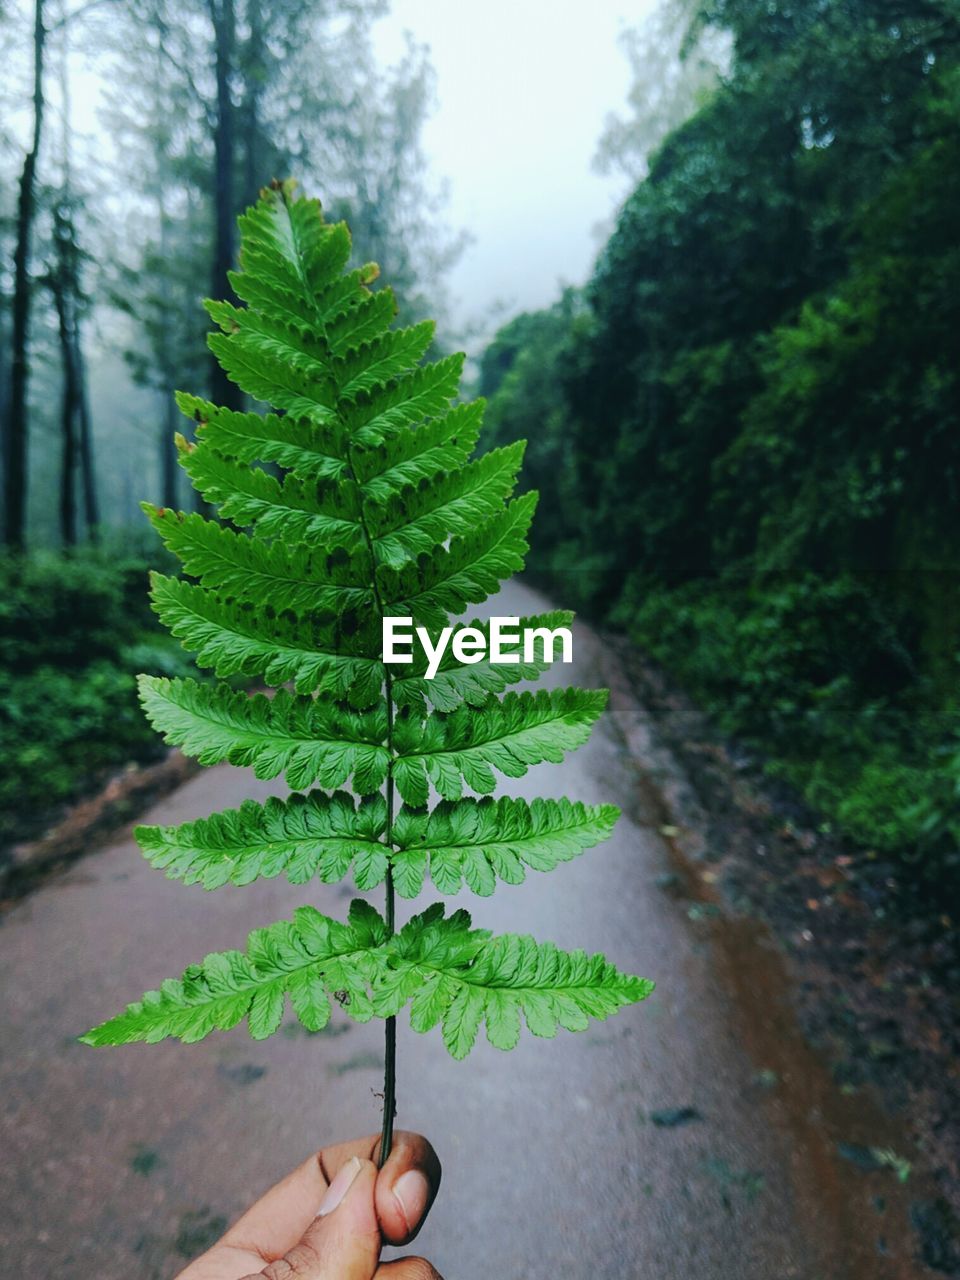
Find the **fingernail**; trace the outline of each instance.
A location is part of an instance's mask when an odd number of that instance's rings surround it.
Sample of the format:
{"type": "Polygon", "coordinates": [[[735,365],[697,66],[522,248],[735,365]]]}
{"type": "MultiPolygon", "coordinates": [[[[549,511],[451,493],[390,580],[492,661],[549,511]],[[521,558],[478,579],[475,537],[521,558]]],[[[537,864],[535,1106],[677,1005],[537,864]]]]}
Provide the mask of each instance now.
{"type": "Polygon", "coordinates": [[[318,1212],[317,1217],[327,1216],[335,1210],[344,1198],[362,1168],[360,1160],[356,1157],[352,1157],[339,1171],[329,1186],[321,1202],[318,1212]]]}
{"type": "Polygon", "coordinates": [[[430,1186],[423,1173],[414,1169],[406,1172],[399,1178],[394,1186],[393,1192],[405,1222],[408,1233],[414,1230],[421,1221],[426,1208],[430,1193],[430,1186]]]}

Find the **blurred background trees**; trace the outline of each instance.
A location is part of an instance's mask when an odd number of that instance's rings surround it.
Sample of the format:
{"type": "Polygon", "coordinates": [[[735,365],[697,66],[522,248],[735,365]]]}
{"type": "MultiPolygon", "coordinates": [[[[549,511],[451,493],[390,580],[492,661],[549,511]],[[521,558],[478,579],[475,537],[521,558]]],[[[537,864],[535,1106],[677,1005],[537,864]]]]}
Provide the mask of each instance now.
{"type": "MultiPolygon", "coordinates": [[[[534,573],[592,616],[624,629],[702,701],[718,722],[803,793],[825,824],[942,882],[958,873],[960,750],[956,747],[960,460],[957,317],[960,294],[960,14],[948,0],[670,0],[621,38],[634,78],[625,114],[608,118],[597,145],[596,166],[624,174],[631,187],[586,287],[566,287],[546,310],[512,317],[476,356],[478,390],[489,398],[488,431],[499,442],[527,436],[526,479],[543,494],[534,533],[534,573]]],[[[228,403],[232,395],[206,354],[201,296],[228,292],[236,214],[271,176],[293,174],[352,224],[358,258],[379,260],[410,317],[444,312],[444,275],[464,243],[445,229],[420,139],[434,83],[425,50],[411,42],[394,68],[378,66],[371,34],[384,0],[19,0],[0,12],[11,71],[0,86],[0,385],[6,555],[0,618],[31,607],[35,582],[57,582],[55,573],[16,552],[103,542],[99,564],[142,547],[137,499],[151,493],[173,507],[187,500],[175,469],[173,389],[190,386],[228,403]],[[93,78],[109,86],[96,130],[78,130],[73,107],[93,78]]],[[[25,687],[22,656],[6,705],[25,687]]]]}
{"type": "Polygon", "coordinates": [[[5,193],[0,227],[4,509],[4,539],[9,547],[77,541],[75,487],[79,484],[88,537],[101,522],[111,528],[136,518],[129,494],[150,489],[175,502],[172,388],[203,385],[216,400],[233,405],[237,393],[205,351],[201,296],[229,294],[228,272],[235,261],[235,217],[272,176],[293,174],[322,193],[330,217],[350,217],[358,258],[379,260],[412,314],[443,301],[442,275],[463,243],[440,225],[440,201],[430,187],[419,136],[431,103],[432,81],[425,50],[410,44],[403,62],[390,69],[376,65],[370,27],[387,10],[383,0],[208,0],[201,5],[155,0],[136,5],[114,0],[38,0],[0,10],[0,28],[17,61],[7,93],[11,131],[0,138],[5,193]],[[121,409],[109,392],[95,395],[97,422],[109,423],[113,448],[94,473],[88,380],[119,389],[121,358],[144,396],[121,409]],[[72,161],[72,84],[88,95],[92,78],[108,85],[97,131],[72,161]],[[96,367],[86,369],[83,324],[96,332],[96,367]],[[73,409],[53,414],[50,391],[62,384],[73,409]],[[157,421],[150,440],[140,424],[145,416],[157,421]]]}

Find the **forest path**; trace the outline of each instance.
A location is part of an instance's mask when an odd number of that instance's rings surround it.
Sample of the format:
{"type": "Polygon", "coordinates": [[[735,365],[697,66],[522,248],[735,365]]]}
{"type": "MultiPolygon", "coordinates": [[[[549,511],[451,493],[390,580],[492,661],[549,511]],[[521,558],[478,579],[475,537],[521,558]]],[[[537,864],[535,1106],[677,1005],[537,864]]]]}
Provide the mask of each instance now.
{"type": "MultiPolygon", "coordinates": [[[[620,803],[626,809],[612,840],[581,858],[485,900],[463,898],[479,924],[605,952],[620,968],[658,980],[652,999],[580,1034],[544,1043],[525,1034],[517,1051],[503,1055],[481,1040],[465,1064],[448,1059],[437,1033],[419,1037],[399,1020],[399,1125],[430,1135],[445,1164],[443,1188],[431,1219],[416,1245],[451,1280],[681,1280],[695,1275],[714,1280],[892,1280],[917,1275],[906,1260],[873,1255],[869,1270],[850,1237],[862,1207],[848,1204],[797,1138],[778,1092],[763,1085],[764,1061],[750,1059],[738,1005],[703,929],[656,882],[672,865],[655,819],[638,810],[638,776],[608,715],[588,745],[558,766],[543,765],[507,787],[512,793],[620,803]],[[692,1106],[697,1118],[674,1125],[652,1122],[651,1114],[692,1106]]],[[[341,917],[352,894],[349,886],[294,887],[280,880],[206,893],[171,882],[148,866],[127,835],[39,888],[6,916],[0,928],[0,1082],[4,1158],[0,1164],[0,1249],[19,1273],[68,1280],[168,1280],[257,1194],[318,1146],[378,1128],[383,1024],[355,1025],[339,1015],[325,1034],[308,1036],[291,1019],[273,1040],[255,1044],[241,1028],[189,1047],[173,1043],[93,1051],[72,1038],[209,950],[239,946],[250,928],[285,917],[303,900],[341,917]]],[[[147,814],[146,821],[174,823],[284,789],[225,766],[203,771],[147,814]]],[[[598,684],[614,658],[586,628],[577,628],[573,667],[555,667],[548,682],[598,684]]],[[[543,603],[528,587],[513,583],[487,606],[501,615],[532,613],[543,603]]]]}

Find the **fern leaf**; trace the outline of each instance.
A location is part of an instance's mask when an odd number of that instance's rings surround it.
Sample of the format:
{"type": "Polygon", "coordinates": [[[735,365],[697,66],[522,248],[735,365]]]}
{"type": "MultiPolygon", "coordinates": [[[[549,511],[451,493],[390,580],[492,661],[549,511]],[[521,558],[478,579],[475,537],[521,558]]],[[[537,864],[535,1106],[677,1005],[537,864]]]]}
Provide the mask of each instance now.
{"type": "Polygon", "coordinates": [[[321,366],[312,367],[289,359],[289,351],[272,339],[252,332],[241,331],[229,337],[221,333],[211,333],[208,337],[208,345],[230,380],[256,399],[299,414],[316,415],[320,421],[332,421],[334,408],[334,386],[326,370],[321,366]]]}
{"type": "Polygon", "coordinates": [[[513,1049],[520,1034],[520,1012],[534,1036],[553,1037],[560,1027],[573,1031],[585,1030],[591,1017],[601,1021],[625,1005],[645,999],[654,987],[650,981],[621,973],[601,955],[589,956],[582,951],[564,952],[550,943],[538,943],[527,935],[482,936],[468,964],[458,963],[466,940],[475,936],[463,911],[445,920],[435,907],[415,919],[399,935],[397,950],[403,949],[426,979],[411,1004],[411,1025],[422,1032],[441,1021],[445,1045],[456,1059],[467,1056],[481,1024],[485,1022],[488,1041],[499,1049],[513,1049]],[[458,936],[453,957],[445,956],[443,943],[448,932],[458,936]],[[409,931],[405,947],[402,936],[409,931]]]}
{"type": "Polygon", "coordinates": [[[95,1046],[177,1038],[189,1043],[247,1020],[250,1034],[259,1040],[279,1029],[287,995],[299,1019],[312,1031],[327,1024],[333,994],[353,1019],[366,1022],[372,1015],[393,1016],[409,1001],[413,1029],[424,1032],[441,1023],[446,1046],[455,1059],[467,1056],[483,1023],[491,1043],[501,1049],[513,1048],[519,1035],[521,1013],[534,1036],[554,1036],[559,1027],[576,1031],[650,995],[652,982],[621,973],[601,956],[562,950],[524,935],[491,936],[487,931],[472,929],[469,915],[461,910],[446,918],[439,903],[414,918],[392,937],[375,909],[356,899],[344,926],[305,906],[296,910],[293,922],[280,922],[250,933],[246,952],[214,953],[82,1037],[85,1043],[95,1046]]]}
{"type": "MultiPolygon", "coordinates": [[[[572,859],[609,836],[617,811],[563,800],[491,799],[496,771],[513,778],[582,744],[605,704],[605,693],[566,689],[537,693],[504,692],[549,667],[554,654],[506,652],[518,661],[463,661],[448,648],[430,680],[424,653],[387,676],[380,649],[383,616],[403,614],[437,634],[522,567],[537,494],[512,497],[524,447],[519,443],[473,460],[484,405],[456,405],[464,355],[424,362],[435,333],[431,321],[396,329],[396,301],[388,288],[374,292],[375,265],[347,270],[352,241],[344,224],[326,225],[315,201],[295,199],[290,184],[275,184],[241,219],[240,270],[228,276],[242,305],[212,301],[210,346],[230,380],[265,406],[263,412],[230,411],[193,395],[178,395],[179,408],[196,424],[196,443],[177,437],[181,463],[199,494],[218,507],[216,520],[145,506],[149,518],[192,582],[153,574],[151,597],[162,622],[218,677],[254,677],[277,689],[272,697],[235,691],[225,684],[140,677],[140,697],[147,716],[164,738],[206,764],[229,762],[267,780],[282,774],[295,793],[181,824],[136,829],[145,857],[170,878],[209,889],[283,875],[296,884],[352,878],[365,891],[386,882],[391,922],[394,890],[413,898],[429,876],[442,894],[468,888],[481,896],[572,859]],[[442,799],[428,810],[431,785],[442,799]],[[405,804],[394,813],[395,788],[405,804]]],[[[652,983],[621,973],[602,957],[474,928],[468,914],[434,905],[395,933],[370,905],[355,900],[344,925],[303,906],[292,919],[250,933],[245,950],[211,954],[84,1037],[89,1044],[200,1038],[245,1020],[256,1039],[277,1031],[287,1000],[308,1029],[325,1026],[334,997],[355,1020],[394,1016],[407,1005],[416,1031],[439,1026],[451,1054],[466,1056],[483,1026],[491,1044],[512,1048],[524,1022],[536,1036],[577,1029],[649,994],[652,983]]],[[[571,615],[557,611],[521,620],[524,631],[570,626],[571,615]]],[[[488,622],[470,624],[490,637],[488,622]]]]}
{"type": "Polygon", "coordinates": [[[220,408],[200,398],[180,392],[176,397],[181,412],[197,424],[197,439],[217,453],[240,463],[267,462],[284,467],[301,479],[343,479],[347,469],[344,453],[346,446],[336,426],[321,426],[312,420],[287,416],[282,418],[274,414],[263,415],[220,408]]]}
{"type": "Polygon", "coordinates": [[[433,340],[435,326],[432,321],[425,321],[408,328],[392,331],[343,360],[336,371],[340,402],[355,402],[359,395],[371,392],[413,370],[433,340]]]}
{"type": "Polygon", "coordinates": [[[473,533],[452,539],[449,548],[437,548],[400,568],[380,566],[377,571],[378,585],[388,613],[400,616],[410,615],[430,625],[444,626],[449,613],[460,613],[470,605],[481,603],[510,576],[522,568],[527,547],[526,536],[532,519],[537,497],[534,491],[511,501],[504,511],[488,519],[473,533]]]}
{"type": "Polygon", "coordinates": [[[409,718],[398,721],[396,740],[397,754],[394,774],[401,797],[414,806],[426,804],[429,780],[445,800],[458,800],[465,784],[482,795],[495,790],[494,767],[509,777],[522,777],[530,766],[547,761],[560,762],[565,752],[583,744],[606,703],[607,692],[568,688],[547,692],[506,694],[501,701],[492,697],[482,709],[463,708],[448,714],[433,712],[422,724],[409,718]]]}
{"type": "Polygon", "coordinates": [[[302,323],[303,315],[303,305],[298,289],[287,289],[280,281],[266,278],[257,279],[245,272],[229,271],[228,280],[236,296],[249,304],[278,319],[285,319],[293,323],[302,323]]]}
{"type": "Polygon", "coordinates": [[[271,317],[251,308],[238,308],[229,303],[206,300],[203,307],[227,338],[242,333],[250,339],[249,346],[267,353],[273,359],[320,383],[330,382],[332,361],[327,343],[307,324],[271,317]]]}
{"type": "Polygon", "coordinates": [[[308,611],[319,623],[351,613],[359,617],[372,608],[374,596],[372,585],[372,563],[367,546],[359,546],[348,552],[344,547],[302,546],[252,539],[193,513],[185,516],[168,509],[159,509],[144,503],[144,509],[170,551],[181,560],[185,572],[235,599],[254,602],[268,601],[277,615],[288,609],[300,614],[308,611]]]}
{"type": "Polygon", "coordinates": [[[385,503],[367,507],[367,520],[378,558],[381,562],[399,564],[423,552],[429,552],[452,534],[466,534],[503,508],[504,501],[513,490],[523,454],[523,442],[490,453],[455,472],[441,474],[429,482],[405,489],[385,503]]]}
{"type": "Polygon", "coordinates": [[[257,532],[265,536],[280,535],[295,541],[359,548],[364,541],[359,516],[357,490],[354,484],[317,483],[309,485],[291,475],[280,481],[263,470],[239,465],[203,446],[191,446],[181,442],[181,463],[196,487],[208,502],[219,504],[221,515],[239,527],[256,526],[257,532]]]}
{"type": "Polygon", "coordinates": [[[352,905],[350,922],[344,925],[325,917],[308,905],[297,909],[292,923],[283,921],[250,933],[246,950],[210,954],[199,964],[189,966],[180,979],[171,979],[130,1006],[123,1013],[88,1032],[81,1040],[94,1046],[145,1041],[151,1044],[172,1036],[187,1043],[199,1041],[214,1030],[227,1030],[247,1018],[249,1032],[254,1039],[266,1038],[277,1030],[283,1015],[284,995],[289,995],[298,1017],[310,1030],[320,1030],[330,1018],[330,996],[337,992],[347,1013],[357,1021],[368,1021],[373,1009],[367,992],[373,968],[382,961],[386,930],[379,915],[360,901],[352,905]]]}
{"type": "Polygon", "coordinates": [[[241,235],[241,265],[245,273],[270,281],[277,279],[306,301],[337,280],[350,257],[351,238],[345,223],[325,224],[318,201],[277,199],[260,202],[238,219],[241,235]]]}
{"type": "Polygon", "coordinates": [[[374,264],[367,264],[348,273],[315,295],[313,312],[306,311],[301,287],[286,288],[280,281],[264,274],[257,276],[248,271],[228,271],[228,281],[237,297],[273,318],[301,325],[316,320],[320,326],[332,325],[369,295],[368,285],[376,278],[378,270],[374,264]]]}
{"type": "Polygon", "coordinates": [[[586,805],[565,800],[536,799],[532,801],[504,797],[498,800],[465,798],[455,803],[442,802],[428,814],[404,808],[396,816],[392,834],[398,850],[391,856],[397,890],[404,897],[414,897],[421,891],[427,867],[433,884],[442,893],[457,893],[465,886],[482,897],[493,893],[497,880],[511,884],[524,882],[526,869],[548,871],[608,838],[619,812],[611,805],[586,805]]]}
{"type": "Polygon", "coordinates": [[[423,419],[444,412],[457,394],[464,361],[463,354],[455,354],[415,370],[391,385],[371,391],[343,409],[342,416],[346,429],[362,443],[375,442],[387,432],[415,425],[423,419]]]}
{"type": "Polygon", "coordinates": [[[282,874],[295,884],[305,884],[315,877],[329,883],[342,880],[356,859],[355,876],[359,889],[371,889],[383,882],[388,865],[387,850],[382,840],[386,827],[386,806],[382,795],[369,796],[357,806],[348,794],[312,792],[307,795],[294,794],[285,801],[272,797],[262,804],[246,800],[238,810],[229,810],[177,826],[138,826],[134,834],[149,863],[165,871],[168,878],[211,889],[230,883],[241,886],[259,878],[272,878],[282,874]]]}
{"type": "Polygon", "coordinates": [[[140,699],[149,720],[167,741],[207,765],[223,762],[252,767],[257,778],[270,779],[282,773],[293,790],[318,784],[328,789],[343,786],[352,775],[354,788],[363,796],[379,790],[387,774],[388,752],[382,744],[386,730],[384,709],[362,714],[351,712],[327,700],[298,699],[281,689],[271,700],[260,694],[250,698],[223,685],[214,688],[189,680],[139,677],[140,699]]]}
{"type": "Polygon", "coordinates": [[[370,628],[347,635],[334,623],[326,627],[311,626],[295,618],[271,617],[266,628],[261,620],[241,606],[229,606],[207,590],[153,572],[151,594],[154,610],[173,635],[195,654],[199,666],[213,669],[217,676],[258,675],[273,688],[292,681],[298,693],[327,692],[346,698],[352,689],[361,700],[353,705],[370,706],[378,699],[383,679],[383,664],[373,656],[379,652],[379,635],[370,628]]]}
{"type": "Polygon", "coordinates": [[[382,432],[372,443],[357,442],[353,447],[352,456],[358,480],[365,495],[383,503],[406,487],[434,478],[439,472],[452,470],[463,465],[474,449],[479,436],[484,404],[480,401],[460,406],[415,428],[396,428],[382,432]]]}
{"type": "Polygon", "coordinates": [[[385,288],[367,296],[360,302],[325,326],[325,336],[331,355],[336,358],[347,355],[372,342],[386,332],[397,313],[397,304],[392,289],[385,288]]]}
{"type": "Polygon", "coordinates": [[[379,267],[376,263],[368,262],[329,284],[314,296],[314,313],[320,326],[326,331],[371,295],[370,287],[379,277],[379,267]]]}

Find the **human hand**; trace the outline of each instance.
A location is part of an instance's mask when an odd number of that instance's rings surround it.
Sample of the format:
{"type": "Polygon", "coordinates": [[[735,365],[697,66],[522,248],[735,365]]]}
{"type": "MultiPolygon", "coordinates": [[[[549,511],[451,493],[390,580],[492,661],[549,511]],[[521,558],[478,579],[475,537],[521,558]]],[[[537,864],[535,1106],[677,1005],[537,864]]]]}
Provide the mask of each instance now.
{"type": "Polygon", "coordinates": [[[416,1236],[435,1197],[441,1178],[441,1165],[430,1143],[419,1134],[397,1131],[390,1156],[379,1172],[373,1162],[380,1143],[379,1135],[324,1148],[272,1188],[243,1215],[214,1246],[186,1268],[176,1280],[375,1280],[443,1280],[427,1260],[411,1257],[380,1264],[382,1244],[405,1245],[416,1236]]]}

